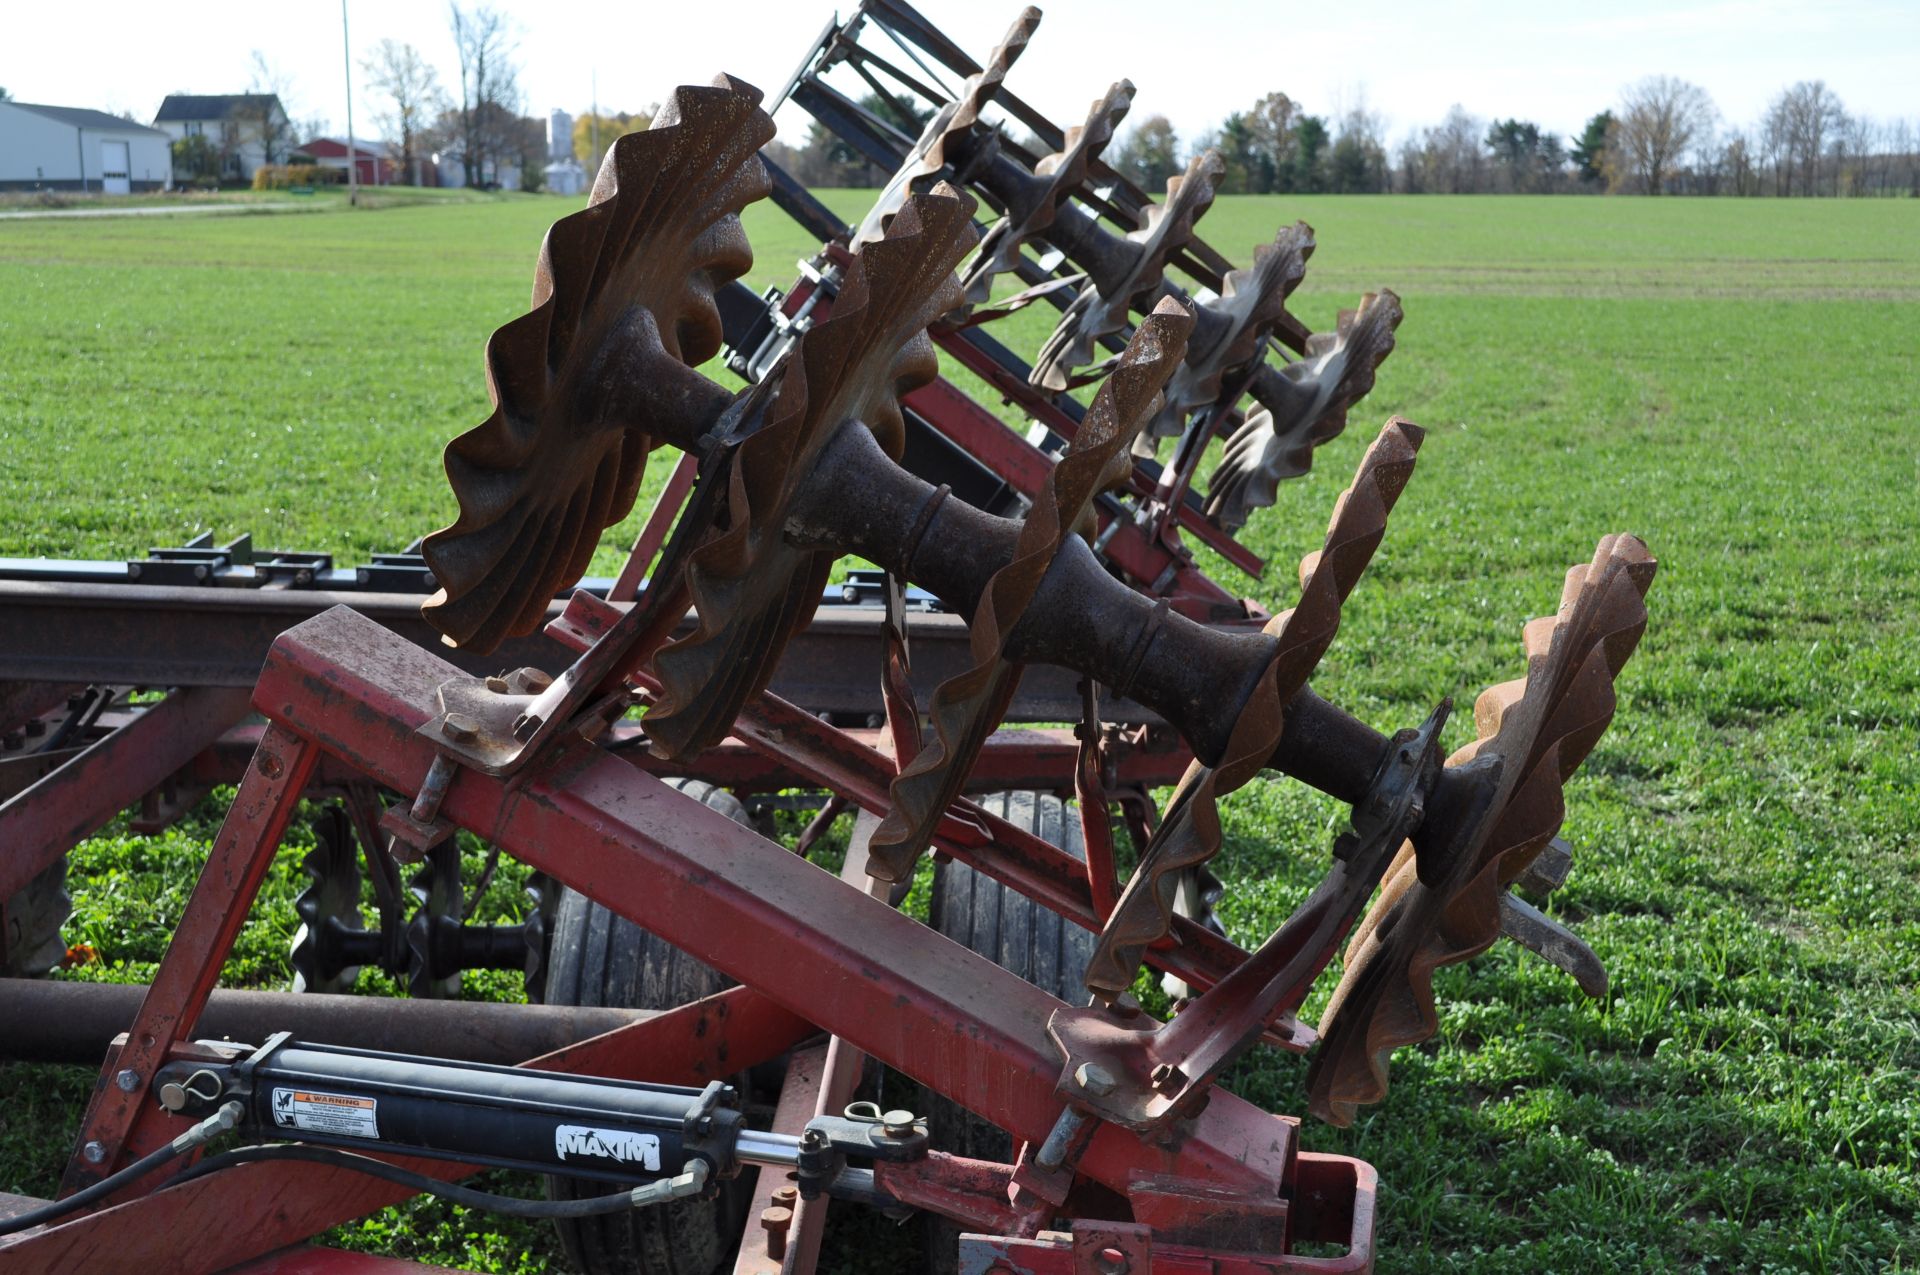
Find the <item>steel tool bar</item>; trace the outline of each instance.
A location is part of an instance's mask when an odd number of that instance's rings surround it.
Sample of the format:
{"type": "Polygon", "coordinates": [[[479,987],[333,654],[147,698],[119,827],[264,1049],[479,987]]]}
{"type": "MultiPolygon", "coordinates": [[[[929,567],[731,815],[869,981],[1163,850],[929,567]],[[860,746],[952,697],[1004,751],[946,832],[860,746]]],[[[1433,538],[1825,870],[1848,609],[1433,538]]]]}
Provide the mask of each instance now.
{"type": "MultiPolygon", "coordinates": [[[[418,596],[399,594],[345,594],[311,590],[260,591],[129,585],[54,585],[0,580],[0,651],[7,652],[5,673],[24,687],[44,688],[38,712],[57,705],[76,685],[252,687],[268,650],[278,633],[335,605],[346,604],[478,677],[521,666],[556,674],[568,664],[569,653],[538,632],[508,640],[488,656],[442,645],[439,634],[420,618],[418,596]]],[[[880,659],[879,608],[826,605],[789,646],[773,686],[779,694],[816,712],[865,715],[875,711],[871,672],[880,659]]],[[[967,629],[961,617],[938,613],[914,614],[915,688],[923,694],[967,666],[967,629]]],[[[1033,669],[1007,717],[1014,722],[1072,721],[1079,702],[1075,677],[1063,670],[1033,669]]],[[[1151,721],[1153,716],[1132,700],[1109,703],[1108,718],[1128,722],[1151,721]]],[[[549,618],[560,615],[565,604],[555,602],[549,618]]]]}
{"type": "MultiPolygon", "coordinates": [[[[984,1116],[1028,1141],[1043,1141],[1061,1110],[1053,1091],[1058,1058],[1045,1034],[1046,1019],[1061,1002],[878,902],[855,892],[739,825],[595,749],[563,754],[529,769],[514,788],[465,771],[448,789],[441,814],[641,924],[659,936],[942,1092],[961,1096],[984,1116]]],[[[431,764],[434,748],[417,730],[435,715],[435,691],[451,670],[343,608],[302,625],[277,642],[255,698],[281,722],[330,751],[353,755],[378,780],[406,792],[418,789],[431,764]]],[[[1092,1177],[1123,1191],[1134,1172],[1165,1172],[1277,1190],[1292,1156],[1294,1125],[1219,1092],[1178,1149],[1151,1148],[1114,1129],[1096,1136],[1082,1165],[1092,1177]]]]}
{"type": "MultiPolygon", "coordinates": [[[[214,989],[195,1031],[199,1038],[259,1043],[280,1030],[306,1041],[498,1064],[513,1064],[655,1016],[650,1011],[557,1005],[513,1005],[479,1002],[244,990],[214,989]]],[[[130,1029],[148,989],[143,985],[0,978],[0,1020],[10,1024],[0,1040],[0,1057],[20,1060],[98,1065],[116,1038],[130,1029]]]]}
{"type": "Polygon", "coordinates": [[[0,900],[11,897],[79,841],[99,830],[115,815],[168,778],[250,712],[246,692],[222,688],[196,687],[177,691],[0,805],[0,900]]]}

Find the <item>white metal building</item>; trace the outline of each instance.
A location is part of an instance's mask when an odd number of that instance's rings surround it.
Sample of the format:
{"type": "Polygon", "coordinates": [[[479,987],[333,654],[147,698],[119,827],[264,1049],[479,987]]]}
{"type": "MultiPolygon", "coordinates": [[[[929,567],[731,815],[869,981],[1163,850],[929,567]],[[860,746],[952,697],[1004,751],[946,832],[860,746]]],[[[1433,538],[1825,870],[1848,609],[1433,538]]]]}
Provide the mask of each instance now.
{"type": "Polygon", "coordinates": [[[172,169],[169,137],[164,132],[96,110],[7,101],[0,101],[0,189],[77,191],[116,194],[169,189],[172,169]]]}

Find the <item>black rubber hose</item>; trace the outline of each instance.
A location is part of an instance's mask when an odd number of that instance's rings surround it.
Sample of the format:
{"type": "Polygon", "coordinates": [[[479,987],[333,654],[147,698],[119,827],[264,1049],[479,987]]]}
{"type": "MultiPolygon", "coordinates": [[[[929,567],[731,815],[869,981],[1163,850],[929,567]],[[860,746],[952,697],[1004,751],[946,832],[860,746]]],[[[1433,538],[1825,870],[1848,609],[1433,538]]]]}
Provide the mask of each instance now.
{"type": "Polygon", "coordinates": [[[210,1157],[177,1176],[176,1184],[230,1167],[266,1161],[302,1161],[345,1169],[381,1179],[469,1207],[513,1217],[544,1220],[575,1218],[630,1211],[639,1205],[632,1190],[587,1198],[567,1200],[530,1200],[494,1194],[438,1179],[378,1159],[338,1149],[294,1144],[271,1144],[237,1149],[210,1157]]]}
{"type": "Polygon", "coordinates": [[[0,1236],[9,1235],[52,1222],[83,1209],[114,1193],[189,1150],[234,1127],[241,1113],[238,1103],[230,1103],[217,1114],[204,1120],[184,1134],[123,1169],[65,1198],[0,1221],[0,1236]]]}

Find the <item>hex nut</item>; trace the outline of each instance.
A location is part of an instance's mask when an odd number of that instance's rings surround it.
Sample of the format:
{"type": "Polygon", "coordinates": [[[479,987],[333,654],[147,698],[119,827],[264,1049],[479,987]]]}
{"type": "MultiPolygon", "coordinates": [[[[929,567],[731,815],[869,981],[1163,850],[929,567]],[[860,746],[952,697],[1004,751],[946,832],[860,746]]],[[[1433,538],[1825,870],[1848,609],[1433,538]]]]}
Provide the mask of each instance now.
{"type": "Polygon", "coordinates": [[[115,1076],[115,1083],[121,1091],[131,1093],[139,1088],[141,1081],[139,1073],[131,1069],[120,1069],[115,1076]]]}
{"type": "Polygon", "coordinates": [[[1110,1071],[1098,1063],[1082,1063],[1075,1071],[1074,1076],[1076,1082],[1082,1090],[1096,1097],[1103,1097],[1112,1093],[1117,1086],[1117,1081],[1110,1071]]]}
{"type": "Polygon", "coordinates": [[[456,741],[465,742],[476,738],[479,732],[479,723],[470,716],[459,713],[448,713],[442,721],[442,733],[447,737],[456,741]]]}

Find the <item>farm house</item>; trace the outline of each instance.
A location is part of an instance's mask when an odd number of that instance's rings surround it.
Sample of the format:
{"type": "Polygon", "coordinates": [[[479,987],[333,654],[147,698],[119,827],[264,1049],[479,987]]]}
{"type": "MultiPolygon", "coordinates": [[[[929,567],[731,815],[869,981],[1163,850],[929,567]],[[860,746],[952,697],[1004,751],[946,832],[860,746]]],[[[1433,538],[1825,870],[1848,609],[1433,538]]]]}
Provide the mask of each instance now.
{"type": "Polygon", "coordinates": [[[169,140],[164,132],[94,109],[0,101],[0,190],[41,190],[84,191],[117,194],[168,189],[172,180],[169,140]]]}

